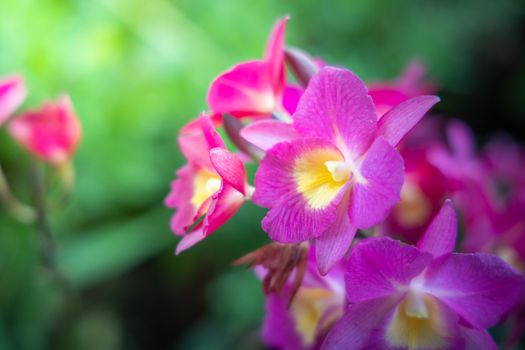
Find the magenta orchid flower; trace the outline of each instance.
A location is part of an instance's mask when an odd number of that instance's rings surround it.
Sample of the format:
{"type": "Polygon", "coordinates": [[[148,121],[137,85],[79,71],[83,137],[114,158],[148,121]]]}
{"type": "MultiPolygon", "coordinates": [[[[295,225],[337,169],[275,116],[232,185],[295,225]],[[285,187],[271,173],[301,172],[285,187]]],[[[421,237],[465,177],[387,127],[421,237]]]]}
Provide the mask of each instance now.
{"type": "Polygon", "coordinates": [[[27,92],[23,81],[21,77],[15,76],[0,81],[0,125],[1,127],[8,117],[16,110],[26,97],[27,92]]]}
{"type": "Polygon", "coordinates": [[[486,329],[496,324],[518,301],[524,290],[524,279],[499,257],[482,253],[468,254],[453,253],[457,234],[457,219],[452,203],[447,201],[430,225],[416,247],[406,245],[385,237],[366,240],[355,247],[350,254],[345,278],[347,299],[350,305],[346,313],[332,330],[323,344],[323,349],[337,350],[349,349],[498,349],[486,329]]]}
{"type": "Polygon", "coordinates": [[[253,199],[256,204],[270,209],[261,224],[272,240],[283,243],[295,243],[315,239],[318,266],[322,274],[326,273],[347,251],[358,228],[368,228],[384,220],[392,206],[399,200],[399,193],[403,180],[403,161],[395,147],[403,137],[439,99],[433,96],[422,96],[404,102],[392,109],[378,122],[372,101],[363,82],[350,71],[326,66],[312,78],[300,101],[292,124],[272,122],[258,130],[243,134],[250,142],[268,150],[255,176],[256,188],[253,199]],[[268,138],[268,129],[273,127],[274,131],[272,137],[268,138]]]}
{"type": "Polygon", "coordinates": [[[269,117],[273,115],[285,120],[289,119],[289,115],[295,110],[301,91],[299,88],[286,84],[286,79],[284,61],[284,46],[285,28],[288,16],[277,22],[267,44],[263,60],[255,60],[241,63],[222,74],[213,81],[210,87],[207,98],[210,108],[214,113],[229,114],[238,117],[269,117]]]}
{"type": "Polygon", "coordinates": [[[9,131],[12,137],[32,154],[38,158],[55,165],[60,165],[66,163],[70,160],[77,148],[81,138],[82,132],[80,123],[74,111],[70,98],[67,96],[63,96],[56,102],[47,102],[40,109],[26,112],[12,120],[9,125],[9,131]]]}
{"type": "Polygon", "coordinates": [[[380,82],[369,84],[369,93],[373,100],[379,119],[389,110],[400,103],[417,96],[430,94],[435,92],[436,88],[432,83],[425,81],[426,68],[419,60],[414,60],[408,64],[404,71],[399,78],[392,82],[380,82]]]}
{"type": "Polygon", "coordinates": [[[188,163],[177,171],[177,179],[172,182],[171,191],[164,202],[168,207],[177,209],[171,221],[171,227],[174,233],[183,237],[176,249],[177,254],[191,247],[205,238],[220,227],[234,215],[252,192],[247,182],[245,169],[241,160],[235,155],[227,150],[223,140],[215,129],[210,118],[203,115],[200,117],[201,127],[201,133],[181,135],[179,139],[180,148],[188,163]]]}
{"type": "Polygon", "coordinates": [[[263,340],[267,345],[284,350],[302,350],[319,348],[327,333],[343,313],[345,300],[344,273],[344,265],[341,261],[325,276],[320,275],[317,268],[314,246],[310,246],[307,268],[302,284],[295,295],[291,304],[288,306],[291,284],[279,294],[271,294],[267,296],[266,305],[266,313],[262,333],[263,340]]]}

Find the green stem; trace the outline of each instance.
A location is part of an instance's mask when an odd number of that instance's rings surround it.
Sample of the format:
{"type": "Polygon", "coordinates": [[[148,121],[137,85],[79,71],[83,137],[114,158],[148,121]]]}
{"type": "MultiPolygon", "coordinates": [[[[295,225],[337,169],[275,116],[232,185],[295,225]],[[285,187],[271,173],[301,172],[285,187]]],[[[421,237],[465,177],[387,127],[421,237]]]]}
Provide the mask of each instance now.
{"type": "Polygon", "coordinates": [[[22,203],[13,195],[11,191],[6,177],[0,164],[0,200],[3,205],[12,216],[21,222],[28,224],[33,223],[36,218],[36,214],[33,208],[22,203]]]}
{"type": "Polygon", "coordinates": [[[70,286],[69,282],[58,268],[56,262],[57,245],[49,222],[49,218],[45,196],[46,192],[45,181],[42,166],[35,161],[33,165],[31,173],[32,177],[31,181],[33,193],[33,199],[35,208],[36,216],[35,224],[37,228],[41,242],[42,258],[43,265],[50,271],[60,286],[66,293],[70,293],[70,286]]]}

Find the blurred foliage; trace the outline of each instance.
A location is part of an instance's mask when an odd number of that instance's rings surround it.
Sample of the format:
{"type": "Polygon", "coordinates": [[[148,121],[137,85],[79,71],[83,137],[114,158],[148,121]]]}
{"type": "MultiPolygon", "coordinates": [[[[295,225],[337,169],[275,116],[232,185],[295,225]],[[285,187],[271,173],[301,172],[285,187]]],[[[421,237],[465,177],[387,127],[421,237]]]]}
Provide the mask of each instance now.
{"type": "MultiPolygon", "coordinates": [[[[331,63],[349,67],[370,81],[394,77],[412,57],[422,57],[428,64],[430,74],[440,85],[443,102],[439,108],[442,112],[465,117],[481,134],[502,127],[521,137],[525,136],[525,92],[524,25],[525,9],[521,0],[421,0],[260,1],[206,0],[2,0],[0,15],[0,76],[18,72],[25,76],[31,93],[23,108],[36,108],[43,100],[56,98],[62,91],[70,93],[84,128],[84,139],[75,160],[77,183],[69,206],[54,212],[53,224],[59,244],[59,266],[72,283],[72,296],[66,298],[41,265],[37,233],[0,213],[0,349],[120,349],[163,348],[186,349],[250,349],[260,347],[257,332],[262,317],[263,301],[258,282],[250,271],[229,267],[231,261],[268,240],[258,224],[265,211],[248,204],[234,219],[207,241],[179,257],[172,256],[176,240],[168,229],[170,212],[161,205],[176,168],[183,163],[175,141],[180,126],[206,108],[205,93],[212,78],[238,61],[261,56],[269,29],[278,17],[290,13],[287,44],[303,48],[331,63]]],[[[30,201],[28,183],[29,158],[0,130],[0,160],[18,196],[30,201]]]]}

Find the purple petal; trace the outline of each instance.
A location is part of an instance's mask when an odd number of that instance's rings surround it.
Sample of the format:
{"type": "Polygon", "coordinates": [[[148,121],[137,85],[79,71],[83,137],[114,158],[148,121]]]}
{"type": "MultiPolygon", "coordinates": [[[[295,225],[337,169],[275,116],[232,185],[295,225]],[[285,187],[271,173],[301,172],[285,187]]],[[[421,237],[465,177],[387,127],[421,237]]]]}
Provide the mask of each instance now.
{"type": "Polygon", "coordinates": [[[296,130],[304,137],[322,138],[344,148],[346,146],[354,158],[361,155],[369,146],[373,140],[376,130],[377,119],[372,101],[363,82],[354,74],[350,71],[331,67],[324,67],[311,80],[300,101],[296,112],[293,117],[296,130]]]}
{"type": "Polygon", "coordinates": [[[376,299],[350,306],[346,313],[335,325],[328,335],[321,347],[322,350],[346,350],[350,349],[385,350],[389,349],[384,340],[384,331],[382,327],[400,301],[400,297],[384,298],[376,299]]]}
{"type": "Polygon", "coordinates": [[[400,192],[403,182],[403,160],[397,151],[387,142],[383,138],[378,138],[366,153],[365,158],[359,169],[362,180],[356,179],[351,190],[349,213],[350,220],[355,227],[360,228],[368,228],[384,220],[388,215],[390,210],[400,199],[400,192]]]}
{"type": "Polygon", "coordinates": [[[429,292],[439,298],[451,307],[469,323],[475,327],[482,328],[487,328],[496,324],[506,312],[510,310],[518,301],[522,295],[524,287],[523,277],[516,272],[506,263],[496,256],[480,253],[474,254],[455,254],[445,255],[435,260],[429,268],[425,276],[425,285],[429,292]]]}
{"type": "Polygon", "coordinates": [[[265,151],[268,150],[278,143],[286,141],[290,141],[299,138],[299,137],[292,124],[285,123],[273,120],[260,120],[262,121],[254,122],[241,130],[241,136],[251,143],[265,151]]]}
{"type": "Polygon", "coordinates": [[[387,112],[379,121],[378,126],[378,135],[382,135],[392,146],[396,147],[401,140],[419,121],[427,112],[431,107],[439,101],[438,96],[419,96],[400,103],[387,112]]]}
{"type": "Polygon", "coordinates": [[[279,200],[268,212],[262,222],[263,230],[268,233],[272,240],[282,243],[297,243],[316,238],[320,236],[337,219],[336,207],[339,201],[334,199],[334,202],[322,209],[310,209],[306,201],[300,193],[290,193],[279,200]]]}
{"type": "Polygon", "coordinates": [[[347,214],[346,213],[346,205],[341,204],[337,211],[337,219],[323,234],[316,239],[315,246],[317,265],[321,274],[326,275],[333,266],[342,259],[350,247],[351,244],[356,233],[356,228],[351,225],[347,214]]]}
{"type": "Polygon", "coordinates": [[[457,215],[453,204],[451,200],[446,200],[442,207],[431,222],[417,245],[418,249],[429,253],[436,257],[453,252],[457,237],[457,215]]]}
{"type": "Polygon", "coordinates": [[[459,120],[454,120],[449,122],[447,126],[447,137],[454,154],[461,159],[469,159],[474,156],[476,151],[475,140],[474,136],[472,131],[467,124],[459,120]]]}
{"type": "Polygon", "coordinates": [[[266,318],[265,316],[262,332],[262,336],[263,340],[267,345],[281,349],[292,350],[302,350],[304,347],[300,336],[297,332],[295,323],[291,314],[288,308],[288,299],[275,295],[268,295],[266,303],[266,318]]]}
{"type": "Polygon", "coordinates": [[[385,237],[373,238],[361,242],[352,249],[347,264],[347,272],[345,278],[347,294],[349,302],[361,302],[367,300],[383,297],[399,293],[397,288],[401,285],[406,285],[426,267],[431,261],[431,255],[426,253],[421,252],[414,247],[402,243],[385,237]]]}
{"type": "Polygon", "coordinates": [[[498,350],[498,347],[494,341],[491,336],[486,330],[482,329],[470,328],[464,327],[460,327],[462,336],[465,341],[464,350],[481,350],[479,349],[488,350],[498,350]]]}

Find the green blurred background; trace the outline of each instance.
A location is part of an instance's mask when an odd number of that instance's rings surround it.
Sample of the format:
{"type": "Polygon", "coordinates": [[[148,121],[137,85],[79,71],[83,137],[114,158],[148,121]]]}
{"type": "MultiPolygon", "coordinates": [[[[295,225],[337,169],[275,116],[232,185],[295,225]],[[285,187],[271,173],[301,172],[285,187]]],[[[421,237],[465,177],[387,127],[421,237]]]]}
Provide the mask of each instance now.
{"type": "MultiPolygon", "coordinates": [[[[0,5],[0,76],[16,73],[24,74],[31,93],[23,108],[31,108],[66,91],[71,95],[84,129],[84,138],[75,159],[77,183],[68,208],[54,211],[52,223],[59,244],[58,264],[74,288],[66,295],[42,267],[37,233],[0,212],[0,349],[262,349],[257,333],[263,314],[263,299],[258,282],[249,270],[229,266],[232,260],[268,241],[259,224],[264,211],[248,203],[234,219],[205,242],[176,258],[173,253],[177,240],[169,231],[170,212],[162,203],[176,168],[183,163],[175,141],[179,127],[205,109],[205,94],[212,78],[238,61],[260,57],[270,28],[279,16],[291,14],[287,35],[287,45],[299,46],[333,64],[347,66],[368,81],[394,78],[411,58],[420,57],[427,63],[430,77],[439,84],[442,101],[437,111],[467,120],[482,137],[502,128],[522,140],[525,136],[525,7],[522,0],[419,0],[262,1],[248,0],[1,0],[0,5]]],[[[11,141],[4,129],[0,130],[0,160],[17,195],[29,202],[28,173],[30,158],[11,141]]]]}

